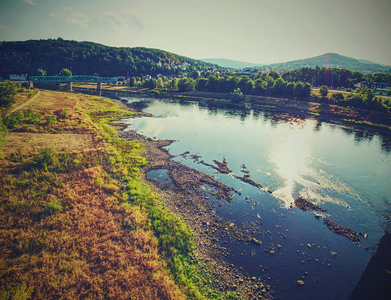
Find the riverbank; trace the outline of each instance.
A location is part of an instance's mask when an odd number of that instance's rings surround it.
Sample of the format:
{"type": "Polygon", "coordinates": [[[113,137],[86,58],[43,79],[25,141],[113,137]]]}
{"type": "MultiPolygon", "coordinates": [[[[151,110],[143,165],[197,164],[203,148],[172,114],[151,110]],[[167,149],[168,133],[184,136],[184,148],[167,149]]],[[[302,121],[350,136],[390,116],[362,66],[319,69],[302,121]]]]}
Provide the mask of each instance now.
{"type": "Polygon", "coordinates": [[[1,214],[0,237],[1,250],[0,298],[10,298],[22,296],[27,299],[91,297],[95,298],[136,299],[197,299],[212,298],[235,299],[235,290],[242,291],[240,287],[227,290],[209,274],[210,264],[203,263],[195,255],[191,232],[184,222],[170,212],[147,184],[140,179],[140,169],[147,163],[140,153],[142,146],[137,140],[127,141],[116,138],[116,131],[106,123],[113,118],[136,116],[135,112],[120,109],[112,100],[97,97],[42,90],[35,98],[21,107],[27,99],[20,99],[12,109],[19,107],[18,111],[3,119],[8,129],[5,136],[0,167],[0,210],[1,214]]]}
{"type": "Polygon", "coordinates": [[[163,147],[170,145],[173,141],[158,140],[147,138],[133,131],[121,131],[125,126],[119,123],[114,123],[119,133],[119,137],[131,141],[136,140],[144,145],[143,155],[149,163],[141,171],[142,179],[149,184],[173,213],[185,221],[194,233],[194,239],[200,259],[209,265],[213,280],[210,284],[221,291],[235,291],[239,297],[246,299],[271,299],[273,293],[270,286],[263,282],[263,278],[250,277],[225,261],[225,257],[229,255],[221,240],[227,238],[237,242],[240,241],[261,246],[262,242],[250,237],[247,232],[236,227],[233,223],[229,223],[218,217],[208,202],[208,197],[215,197],[221,201],[230,201],[233,189],[215,180],[211,177],[192,168],[187,167],[180,163],[172,160],[173,156],[168,153],[163,147]],[[166,182],[148,178],[148,173],[155,170],[167,172],[166,182]]]}
{"type": "MultiPolygon", "coordinates": [[[[319,98],[315,96],[311,96],[304,99],[282,98],[267,96],[246,95],[243,103],[233,103],[230,99],[230,95],[226,93],[221,93],[201,91],[184,92],[151,90],[150,89],[125,86],[107,86],[101,90],[108,91],[126,95],[126,93],[137,95],[156,97],[169,97],[175,99],[206,102],[213,102],[217,104],[227,104],[242,107],[289,114],[295,117],[311,118],[330,123],[345,125],[382,132],[387,134],[391,132],[391,116],[390,114],[358,108],[341,106],[333,104],[319,102],[319,98]]],[[[78,89],[96,91],[95,85],[85,85],[75,85],[76,90],[78,89]]]]}
{"type": "MultiPolygon", "coordinates": [[[[225,201],[231,201],[232,194],[241,194],[234,189],[215,180],[213,176],[209,176],[194,169],[185,166],[174,160],[172,156],[163,148],[170,145],[173,141],[157,140],[153,138],[148,138],[134,131],[121,132],[121,129],[126,128],[129,123],[125,124],[117,124],[120,131],[119,136],[125,139],[141,141],[145,148],[144,154],[149,163],[142,170],[142,178],[153,186],[154,190],[171,210],[189,224],[195,234],[196,247],[202,255],[202,259],[211,262],[215,273],[218,278],[224,275],[223,279],[216,280],[220,288],[227,290],[238,289],[238,283],[242,282],[241,292],[250,293],[245,286],[246,281],[258,280],[262,282],[268,275],[252,279],[248,276],[227,275],[231,268],[235,271],[232,266],[225,264],[224,260],[231,254],[226,251],[225,247],[229,248],[239,242],[255,244],[258,250],[274,256],[282,246],[278,245],[274,248],[260,240],[251,239],[250,234],[256,233],[263,234],[262,230],[258,227],[258,232],[239,230],[243,226],[227,222],[217,216],[215,212],[219,210],[219,205],[223,206],[225,201]],[[215,203],[216,207],[212,207],[209,203],[215,203]],[[228,246],[224,245],[223,241],[228,241],[228,246]]],[[[368,235],[340,225],[331,220],[336,218],[333,214],[322,208],[314,205],[306,200],[297,198],[295,202],[296,206],[304,211],[310,210],[325,214],[309,214],[322,221],[329,230],[348,239],[354,243],[359,243],[361,238],[365,239],[368,235]]],[[[228,166],[233,164],[225,159],[219,161],[214,159],[212,164],[208,164],[198,155],[186,151],[178,155],[178,157],[190,159],[197,163],[208,167],[221,174],[228,174],[232,177],[244,182],[270,194],[274,192],[251,179],[245,165],[242,165],[240,172],[244,173],[244,176],[233,175],[228,166]]],[[[258,201],[247,197],[247,202],[255,206],[263,204],[258,201]]],[[[331,250],[332,257],[336,257],[340,254],[331,250]]],[[[251,298],[258,291],[250,291],[251,298]]],[[[164,114],[164,110],[157,112],[164,114]]],[[[292,122],[299,122],[293,118],[292,122]]]]}

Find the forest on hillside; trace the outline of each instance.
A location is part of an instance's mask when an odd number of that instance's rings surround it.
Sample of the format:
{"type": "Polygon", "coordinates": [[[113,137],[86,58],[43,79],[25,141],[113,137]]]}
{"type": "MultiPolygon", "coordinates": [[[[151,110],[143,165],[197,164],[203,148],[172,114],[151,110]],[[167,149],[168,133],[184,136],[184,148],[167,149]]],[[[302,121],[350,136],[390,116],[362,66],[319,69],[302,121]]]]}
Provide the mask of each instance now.
{"type": "Polygon", "coordinates": [[[218,66],[212,64],[177,55],[163,50],[139,47],[134,48],[120,47],[111,47],[91,42],[81,42],[59,39],[18,41],[16,42],[0,42],[0,76],[6,78],[12,73],[36,75],[38,69],[45,69],[48,75],[57,75],[64,68],[71,70],[73,74],[83,74],[105,76],[140,76],[148,74],[155,77],[157,74],[176,75],[195,70],[200,71],[212,70],[218,66]]]}

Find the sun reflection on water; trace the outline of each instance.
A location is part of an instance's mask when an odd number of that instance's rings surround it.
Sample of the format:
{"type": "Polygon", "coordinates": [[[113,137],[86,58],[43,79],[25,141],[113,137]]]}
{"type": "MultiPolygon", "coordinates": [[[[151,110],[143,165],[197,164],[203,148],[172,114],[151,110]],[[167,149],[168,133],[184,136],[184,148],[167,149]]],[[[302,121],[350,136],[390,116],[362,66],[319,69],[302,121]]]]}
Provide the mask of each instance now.
{"type": "Polygon", "coordinates": [[[288,208],[294,201],[293,195],[295,187],[298,182],[302,182],[302,174],[308,174],[309,169],[308,166],[308,160],[310,155],[308,146],[307,145],[307,130],[305,129],[292,128],[285,136],[277,141],[273,146],[269,154],[269,159],[276,167],[276,171],[283,180],[285,184],[272,193],[273,195],[283,201],[283,205],[288,208]]]}
{"type": "Polygon", "coordinates": [[[296,197],[301,196],[317,204],[328,202],[347,207],[348,205],[338,196],[349,195],[359,200],[361,200],[358,194],[342,182],[337,178],[325,172],[321,169],[317,170],[310,166],[315,158],[311,150],[316,146],[315,142],[310,139],[313,135],[311,127],[292,128],[281,137],[271,148],[268,155],[268,159],[275,167],[275,171],[284,182],[271,194],[281,201],[282,207],[288,208],[291,207],[296,197]]]}

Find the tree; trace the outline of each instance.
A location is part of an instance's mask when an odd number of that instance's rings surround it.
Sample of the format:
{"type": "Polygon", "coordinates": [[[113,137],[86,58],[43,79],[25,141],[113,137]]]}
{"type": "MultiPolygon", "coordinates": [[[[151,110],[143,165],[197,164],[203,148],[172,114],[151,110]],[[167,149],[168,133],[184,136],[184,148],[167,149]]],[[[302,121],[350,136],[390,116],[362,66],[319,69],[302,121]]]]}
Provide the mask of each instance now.
{"type": "MultiPolygon", "coordinates": [[[[213,92],[217,92],[219,88],[219,81],[220,77],[216,75],[210,75],[208,78],[207,90],[213,92]]],[[[216,74],[218,74],[217,72],[216,74]]]]}
{"type": "Polygon", "coordinates": [[[257,78],[259,79],[255,80],[254,85],[254,93],[257,95],[263,95],[265,93],[264,82],[261,78],[257,78]]]}
{"type": "Polygon", "coordinates": [[[320,94],[322,97],[322,98],[326,97],[328,93],[328,89],[326,85],[322,85],[320,88],[320,94]]]}
{"type": "Polygon", "coordinates": [[[278,95],[281,95],[284,91],[286,86],[286,82],[282,78],[278,77],[274,82],[273,87],[273,92],[278,95]]]}
{"type": "Polygon", "coordinates": [[[373,100],[375,96],[375,92],[374,89],[366,89],[365,94],[366,98],[365,96],[365,100],[368,106],[369,105],[370,105],[373,100]]]}
{"type": "Polygon", "coordinates": [[[195,70],[191,72],[189,76],[191,78],[195,79],[195,80],[199,78],[199,72],[195,70]]]}
{"type": "Polygon", "coordinates": [[[175,76],[171,81],[169,87],[171,90],[177,90],[178,88],[178,80],[175,76]]]}
{"type": "Polygon", "coordinates": [[[285,88],[285,91],[286,95],[291,96],[295,95],[294,94],[295,84],[293,82],[289,82],[289,84],[288,82],[285,88]]]}
{"type": "Polygon", "coordinates": [[[300,82],[296,82],[294,88],[293,95],[296,97],[300,97],[302,95],[304,87],[304,83],[299,81],[300,82]]]}
{"type": "Polygon", "coordinates": [[[131,87],[135,87],[137,84],[137,79],[135,77],[131,77],[129,82],[129,86],[131,87]]]}
{"type": "Polygon", "coordinates": [[[269,72],[268,75],[269,76],[273,78],[275,80],[281,77],[280,76],[280,75],[277,71],[273,70],[269,72]]]}
{"type": "Polygon", "coordinates": [[[236,76],[231,76],[227,75],[223,78],[225,79],[224,86],[224,92],[230,92],[236,89],[240,81],[240,77],[236,76]]]}
{"type": "Polygon", "coordinates": [[[150,79],[145,81],[144,83],[144,87],[151,89],[155,89],[157,87],[157,83],[156,79],[152,78],[150,79]]]}
{"type": "Polygon", "coordinates": [[[208,82],[208,79],[204,78],[199,78],[197,81],[197,90],[204,91],[206,91],[208,82]]]}
{"type": "Polygon", "coordinates": [[[47,76],[47,73],[44,69],[40,68],[38,70],[37,68],[36,75],[39,76],[47,76]]]}
{"type": "Polygon", "coordinates": [[[265,88],[271,88],[274,84],[274,80],[271,76],[267,75],[266,77],[265,75],[264,82],[265,82],[264,85],[265,88]]]}
{"type": "Polygon", "coordinates": [[[17,84],[13,82],[9,81],[3,81],[5,82],[0,82],[0,107],[10,107],[12,104],[16,102],[17,86],[17,84]]]}
{"type": "Polygon", "coordinates": [[[302,97],[309,97],[311,95],[312,87],[310,83],[306,82],[304,85],[302,92],[302,97]]]}
{"type": "Polygon", "coordinates": [[[190,78],[181,78],[178,83],[178,90],[181,91],[193,91],[195,88],[196,81],[194,79],[190,78]]]}
{"type": "Polygon", "coordinates": [[[64,68],[59,72],[59,76],[72,76],[72,72],[68,69],[64,68]]]}
{"type": "Polygon", "coordinates": [[[161,89],[165,86],[164,85],[162,78],[158,78],[156,83],[156,87],[159,89],[161,89]]]}
{"type": "Polygon", "coordinates": [[[254,87],[254,81],[250,78],[248,76],[244,76],[240,81],[238,84],[238,86],[243,93],[248,94],[252,94],[254,87]]]}

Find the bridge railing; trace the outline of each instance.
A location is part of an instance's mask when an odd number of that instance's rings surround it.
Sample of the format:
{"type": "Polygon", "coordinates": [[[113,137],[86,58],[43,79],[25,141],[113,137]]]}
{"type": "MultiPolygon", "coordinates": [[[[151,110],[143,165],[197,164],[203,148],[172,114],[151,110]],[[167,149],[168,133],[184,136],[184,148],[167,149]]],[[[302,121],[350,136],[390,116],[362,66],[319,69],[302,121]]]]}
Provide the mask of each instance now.
{"type": "Polygon", "coordinates": [[[118,77],[101,77],[89,75],[77,75],[73,76],[30,76],[28,80],[34,83],[41,83],[39,82],[46,83],[57,83],[78,82],[92,82],[96,83],[101,82],[116,82],[118,81],[118,77]]]}

